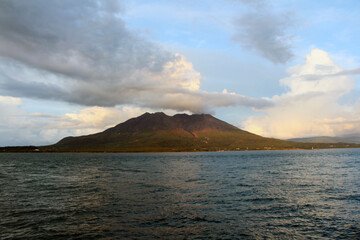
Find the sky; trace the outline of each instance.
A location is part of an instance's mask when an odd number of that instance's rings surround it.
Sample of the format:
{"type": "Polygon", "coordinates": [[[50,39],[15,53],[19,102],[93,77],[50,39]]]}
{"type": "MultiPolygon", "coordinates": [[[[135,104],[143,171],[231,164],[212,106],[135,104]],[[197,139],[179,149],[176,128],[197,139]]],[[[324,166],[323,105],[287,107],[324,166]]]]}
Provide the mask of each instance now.
{"type": "Polygon", "coordinates": [[[209,0],[205,1],[175,0],[105,0],[101,1],[91,0],[1,0],[0,5],[0,146],[52,144],[67,136],[76,136],[98,132],[144,113],[162,111],[169,115],[180,113],[209,113],[240,128],[263,136],[284,139],[299,137],[360,135],[360,39],[360,2],[356,0],[309,1],[305,0],[209,0]]]}

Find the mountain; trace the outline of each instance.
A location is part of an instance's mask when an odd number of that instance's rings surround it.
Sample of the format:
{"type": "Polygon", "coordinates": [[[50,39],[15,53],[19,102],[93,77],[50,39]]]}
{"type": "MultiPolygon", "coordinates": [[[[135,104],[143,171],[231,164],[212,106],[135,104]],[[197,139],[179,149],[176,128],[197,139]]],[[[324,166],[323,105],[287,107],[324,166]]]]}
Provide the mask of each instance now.
{"type": "Polygon", "coordinates": [[[351,136],[337,137],[319,136],[317,137],[299,138],[297,138],[289,139],[289,141],[301,142],[316,143],[349,143],[360,144],[360,137],[358,136],[351,136]]]}
{"type": "MultiPolygon", "coordinates": [[[[85,136],[73,137],[66,137],[54,145],[39,147],[40,151],[59,151],[82,152],[87,151],[94,152],[127,152],[168,151],[210,151],[275,149],[320,148],[331,147],[327,144],[319,144],[299,143],[269,138],[265,138],[237,128],[208,114],[195,114],[191,115],[183,114],[177,114],[172,117],[160,112],[158,113],[146,113],[138,117],[130,119],[124,122],[102,132],[85,136]]],[[[350,145],[339,144],[334,147],[349,147],[350,145]]]]}

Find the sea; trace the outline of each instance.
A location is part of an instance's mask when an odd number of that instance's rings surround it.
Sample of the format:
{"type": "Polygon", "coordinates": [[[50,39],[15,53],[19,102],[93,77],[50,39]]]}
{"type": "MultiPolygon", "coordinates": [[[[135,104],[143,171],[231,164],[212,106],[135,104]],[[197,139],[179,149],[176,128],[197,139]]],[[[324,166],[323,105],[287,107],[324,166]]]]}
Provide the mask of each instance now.
{"type": "Polygon", "coordinates": [[[159,153],[0,153],[0,239],[202,239],[360,239],[360,149],[333,149],[329,150],[261,151],[233,152],[159,153]]]}

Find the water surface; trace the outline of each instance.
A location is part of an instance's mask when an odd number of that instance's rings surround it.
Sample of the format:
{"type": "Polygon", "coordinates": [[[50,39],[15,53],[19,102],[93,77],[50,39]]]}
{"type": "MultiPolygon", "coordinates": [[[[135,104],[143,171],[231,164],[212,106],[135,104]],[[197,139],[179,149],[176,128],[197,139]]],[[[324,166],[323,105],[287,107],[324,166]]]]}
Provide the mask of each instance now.
{"type": "Polygon", "coordinates": [[[293,151],[220,152],[212,153],[180,153],[92,154],[80,153],[34,154],[25,153],[0,154],[0,239],[202,239],[360,239],[360,149],[338,149],[336,150],[293,151]]]}

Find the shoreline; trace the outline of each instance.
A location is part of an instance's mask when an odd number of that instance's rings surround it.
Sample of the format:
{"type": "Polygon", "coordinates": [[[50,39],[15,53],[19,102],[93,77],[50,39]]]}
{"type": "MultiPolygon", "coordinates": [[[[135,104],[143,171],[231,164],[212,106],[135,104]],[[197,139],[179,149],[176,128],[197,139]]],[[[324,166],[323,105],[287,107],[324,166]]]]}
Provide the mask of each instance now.
{"type": "MultiPolygon", "coordinates": [[[[162,151],[140,151],[142,150],[136,151],[127,150],[121,151],[87,151],[40,151],[42,150],[36,151],[2,151],[0,150],[0,154],[3,153],[32,153],[36,154],[51,153],[80,153],[78,154],[85,153],[196,153],[213,152],[211,153],[218,152],[237,152],[270,151],[295,151],[304,150],[308,151],[313,150],[339,149],[359,149],[360,147],[353,146],[351,147],[333,147],[325,148],[327,147],[321,148],[297,148],[275,149],[257,149],[235,150],[211,150],[207,151],[205,150],[201,151],[201,150],[196,151],[184,150],[185,151],[179,150],[175,150],[171,151],[166,150],[162,151]]],[[[1,150],[2,147],[0,147],[1,150]]]]}

